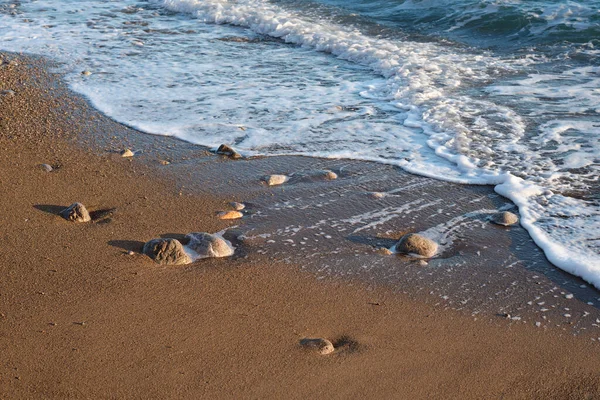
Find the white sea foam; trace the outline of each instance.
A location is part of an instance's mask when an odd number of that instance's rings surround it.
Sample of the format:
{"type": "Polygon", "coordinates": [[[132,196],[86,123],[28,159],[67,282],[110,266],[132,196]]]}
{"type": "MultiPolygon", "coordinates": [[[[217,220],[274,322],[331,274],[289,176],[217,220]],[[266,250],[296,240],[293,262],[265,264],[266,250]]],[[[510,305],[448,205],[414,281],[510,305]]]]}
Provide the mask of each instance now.
{"type": "Polygon", "coordinates": [[[569,192],[588,193],[598,188],[600,117],[599,69],[586,67],[538,73],[527,68],[537,57],[507,58],[453,46],[381,38],[367,35],[355,27],[343,26],[296,12],[262,0],[153,0],[154,8],[131,1],[98,2],[94,1],[62,2],[59,7],[51,0],[41,0],[0,10],[0,48],[50,55],[64,62],[71,87],[87,96],[97,108],[119,121],[150,133],[174,136],[213,148],[221,143],[235,144],[244,154],[291,154],[371,160],[398,165],[413,173],[461,183],[492,184],[519,206],[524,225],[554,263],[600,287],[600,219],[598,201],[582,195],[569,198],[569,192]],[[221,41],[231,36],[245,36],[251,43],[221,41]],[[185,14],[195,19],[165,13],[156,6],[185,14]],[[94,72],[89,76],[81,76],[83,69],[94,72]],[[267,41],[268,36],[282,41],[267,41]]]}

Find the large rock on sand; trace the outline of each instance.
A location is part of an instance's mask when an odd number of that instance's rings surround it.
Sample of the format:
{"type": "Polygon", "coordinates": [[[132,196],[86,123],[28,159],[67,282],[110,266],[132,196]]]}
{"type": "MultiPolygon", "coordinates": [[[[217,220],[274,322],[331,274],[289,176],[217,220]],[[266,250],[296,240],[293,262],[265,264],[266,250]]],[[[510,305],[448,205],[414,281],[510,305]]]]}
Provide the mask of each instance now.
{"type": "Polygon", "coordinates": [[[234,249],[222,238],[216,235],[203,232],[195,232],[193,233],[189,233],[186,237],[189,241],[187,247],[196,252],[200,257],[227,257],[233,255],[234,249]]]}
{"type": "Polygon", "coordinates": [[[74,222],[88,222],[92,220],[89,213],[84,205],[78,202],[71,205],[63,210],[59,213],[62,217],[69,221],[74,222]]]}
{"type": "Polygon", "coordinates": [[[413,254],[424,257],[432,257],[436,254],[438,247],[437,243],[423,236],[416,234],[411,233],[411,234],[404,235],[396,245],[396,251],[400,253],[413,254]]]}
{"type": "Polygon", "coordinates": [[[327,339],[321,338],[305,338],[300,341],[300,344],[304,349],[324,355],[330,354],[334,352],[335,348],[331,341],[327,339]]]}
{"type": "Polygon", "coordinates": [[[143,249],[143,253],[147,255],[156,262],[163,265],[179,265],[188,264],[193,262],[192,258],[186,253],[182,244],[178,240],[169,238],[162,238],[158,239],[153,239],[145,243],[143,249]]]}
{"type": "Polygon", "coordinates": [[[491,220],[493,222],[496,224],[504,226],[508,226],[517,224],[519,221],[519,217],[515,214],[510,212],[505,211],[503,212],[499,212],[492,215],[491,220]]]}

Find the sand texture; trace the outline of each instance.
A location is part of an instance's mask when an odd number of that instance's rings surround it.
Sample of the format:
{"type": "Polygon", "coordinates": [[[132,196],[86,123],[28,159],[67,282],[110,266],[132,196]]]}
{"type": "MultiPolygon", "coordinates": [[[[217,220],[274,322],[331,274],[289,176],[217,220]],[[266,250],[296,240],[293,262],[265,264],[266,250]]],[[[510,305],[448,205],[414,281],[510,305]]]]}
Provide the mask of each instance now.
{"type": "MultiPolygon", "coordinates": [[[[316,278],[313,270],[258,254],[261,244],[236,242],[236,253],[232,257],[203,259],[188,265],[159,265],[141,253],[143,244],[152,238],[169,237],[184,241],[188,232],[216,232],[258,218],[256,201],[271,190],[284,190],[287,184],[274,188],[261,183],[262,169],[256,173],[256,190],[234,185],[217,192],[197,175],[198,190],[188,189],[166,171],[168,153],[145,151],[128,158],[120,157],[123,148],[144,149],[152,139],[177,147],[177,141],[169,138],[149,139],[98,114],[80,98],[69,93],[41,60],[7,54],[6,59],[17,58],[19,64],[0,67],[0,90],[13,90],[15,96],[0,98],[0,195],[2,214],[0,234],[0,399],[99,399],[110,398],[147,399],[289,398],[456,399],[504,398],[535,399],[600,398],[599,347],[588,335],[575,336],[561,329],[539,329],[532,324],[514,324],[499,316],[496,322],[422,302],[382,285],[367,284],[364,279],[316,278]],[[59,216],[60,211],[77,201],[87,206],[92,221],[74,224],[59,216]],[[242,220],[221,220],[214,216],[231,202],[248,202],[242,220]],[[307,338],[330,339],[336,350],[330,354],[306,351],[300,343],[307,338]]],[[[275,175],[278,160],[230,160],[197,148],[184,156],[223,171],[223,177],[245,172],[251,164],[266,170],[270,162],[275,175]]],[[[173,173],[195,174],[181,162],[173,173]]]]}

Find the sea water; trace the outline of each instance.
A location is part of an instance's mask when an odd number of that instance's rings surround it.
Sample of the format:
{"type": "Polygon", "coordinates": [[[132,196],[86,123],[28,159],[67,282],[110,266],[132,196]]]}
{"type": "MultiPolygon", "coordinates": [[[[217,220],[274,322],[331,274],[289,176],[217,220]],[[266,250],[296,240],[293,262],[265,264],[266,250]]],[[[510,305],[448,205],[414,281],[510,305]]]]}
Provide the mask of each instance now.
{"type": "Polygon", "coordinates": [[[0,3],[0,49],[39,54],[59,60],[71,88],[85,95],[98,109],[118,121],[148,133],[173,136],[212,148],[227,142],[246,155],[302,154],[307,156],[360,159],[396,165],[412,173],[459,183],[488,184],[518,205],[522,223],[553,264],[600,287],[600,1],[530,0],[295,0],[134,0],[84,1],[17,0],[0,3]]]}

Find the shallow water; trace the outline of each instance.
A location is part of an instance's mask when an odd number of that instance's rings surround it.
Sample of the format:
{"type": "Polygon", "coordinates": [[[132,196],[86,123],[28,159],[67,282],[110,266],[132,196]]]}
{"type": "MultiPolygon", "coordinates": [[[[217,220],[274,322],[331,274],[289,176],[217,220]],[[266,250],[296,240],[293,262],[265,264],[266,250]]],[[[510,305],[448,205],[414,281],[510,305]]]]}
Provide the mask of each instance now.
{"type": "Polygon", "coordinates": [[[497,192],[517,203],[523,225],[554,264],[600,287],[600,185],[598,181],[600,145],[600,103],[599,18],[597,2],[549,1],[400,1],[222,1],[170,0],[134,1],[7,1],[0,6],[0,45],[3,49],[41,54],[61,60],[71,87],[89,98],[96,107],[116,120],[150,133],[174,136],[213,148],[222,143],[234,144],[245,155],[293,154],[370,160],[400,166],[410,172],[453,182],[497,185],[497,192]]]}

